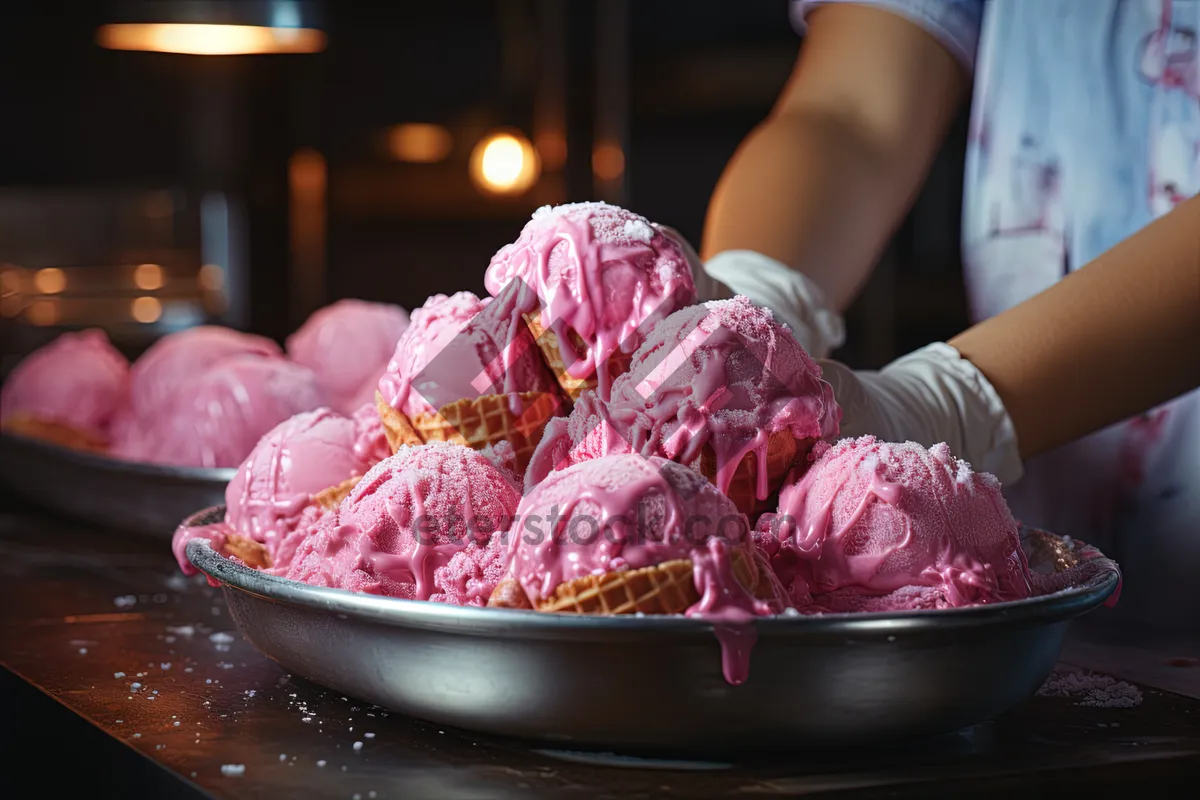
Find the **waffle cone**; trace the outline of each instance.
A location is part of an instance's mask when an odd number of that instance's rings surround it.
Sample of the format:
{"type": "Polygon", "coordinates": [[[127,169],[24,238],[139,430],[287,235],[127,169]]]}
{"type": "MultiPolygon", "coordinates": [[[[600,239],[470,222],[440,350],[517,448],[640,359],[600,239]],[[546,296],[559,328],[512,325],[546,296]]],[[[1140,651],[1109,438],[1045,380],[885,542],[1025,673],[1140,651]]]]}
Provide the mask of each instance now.
{"type": "MultiPolygon", "coordinates": [[[[693,578],[693,562],[689,559],[676,559],[640,569],[607,572],[601,575],[585,576],[560,584],[551,596],[537,604],[537,611],[596,615],[634,614],[681,614],[700,600],[693,578]]],[[[777,597],[770,575],[750,550],[736,550],[731,555],[733,574],[744,587],[751,587],[756,597],[771,599],[777,597]]],[[[488,606],[507,608],[534,608],[533,604],[515,580],[507,579],[499,584],[489,600],[488,606]]]]}
{"type": "MultiPolygon", "coordinates": [[[[575,378],[570,375],[563,360],[557,334],[552,330],[545,329],[540,322],[540,312],[523,314],[523,319],[537,344],[543,359],[554,375],[564,393],[574,402],[586,391],[597,387],[597,377],[595,373],[586,378],[575,378]]],[[[610,382],[628,370],[633,355],[617,350],[608,358],[607,367],[610,382]]],[[[578,335],[571,331],[572,342],[577,352],[586,352],[586,345],[578,335]]]]}
{"type": "Polygon", "coordinates": [[[382,422],[388,443],[394,454],[402,445],[421,445],[423,441],[405,414],[398,410],[393,408],[386,402],[381,394],[377,391],[375,397],[377,410],[382,422]]]}
{"type": "Polygon", "coordinates": [[[57,422],[36,417],[23,412],[17,412],[4,420],[3,429],[14,434],[47,442],[73,449],[94,452],[106,452],[109,444],[102,438],[94,434],[57,422]]]}
{"type": "Polygon", "coordinates": [[[236,534],[228,534],[223,548],[226,554],[238,558],[251,568],[264,569],[271,566],[271,559],[267,550],[263,544],[246,537],[236,534]]]}
{"type": "Polygon", "coordinates": [[[314,495],[314,502],[328,510],[335,510],[351,492],[361,479],[362,476],[356,476],[336,485],[328,488],[314,495]]]}
{"type": "Polygon", "coordinates": [[[465,398],[443,406],[438,413],[421,413],[412,418],[412,426],[424,442],[442,441],[459,443],[479,450],[501,441],[508,441],[515,451],[518,468],[523,471],[542,436],[546,423],[558,412],[561,401],[557,395],[543,392],[524,392],[519,394],[524,411],[519,414],[513,414],[509,397],[505,395],[486,395],[476,398],[465,398]]]}
{"type": "MultiPolygon", "coordinates": [[[[766,459],[768,498],[760,501],[757,497],[759,462],[757,454],[753,451],[746,453],[736,467],[726,494],[732,500],[739,510],[747,515],[753,523],[757,516],[774,505],[769,500],[780,488],[789,471],[810,448],[811,442],[798,442],[788,430],[772,433],[768,438],[766,459]]],[[[700,470],[709,480],[716,483],[717,463],[715,453],[710,446],[704,446],[700,460],[700,470]]]]}

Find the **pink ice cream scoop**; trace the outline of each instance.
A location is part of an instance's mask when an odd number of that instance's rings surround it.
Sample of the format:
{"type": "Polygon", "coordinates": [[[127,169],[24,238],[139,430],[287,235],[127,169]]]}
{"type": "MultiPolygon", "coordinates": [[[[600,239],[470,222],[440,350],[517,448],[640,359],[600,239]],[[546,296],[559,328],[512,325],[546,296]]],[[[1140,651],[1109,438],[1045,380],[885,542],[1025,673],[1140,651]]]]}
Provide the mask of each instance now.
{"type": "Polygon", "coordinates": [[[607,374],[609,359],[619,351],[631,354],[654,323],[697,299],[691,268],[683,248],[675,238],[637,214],[606,203],[590,202],[538,208],[516,241],[496,252],[486,273],[485,284],[491,295],[498,296],[517,279],[529,288],[522,310],[527,313],[540,309],[541,328],[555,332],[563,364],[572,378],[581,379],[595,375],[600,396],[606,397],[613,377],[607,374]],[[579,336],[585,352],[577,352],[569,333],[579,336]]]}
{"type": "Polygon", "coordinates": [[[351,414],[365,403],[373,403],[376,386],[392,355],[398,340],[409,324],[408,313],[399,306],[352,299],[343,299],[316,311],[286,342],[288,357],[312,369],[325,389],[333,408],[341,413],[351,414]]]}
{"type": "Polygon", "coordinates": [[[259,441],[250,455],[241,465],[226,490],[227,522],[240,534],[265,545],[274,567],[280,565],[276,555],[280,540],[298,524],[304,510],[313,504],[315,495],[357,476],[364,475],[375,463],[360,458],[355,449],[360,435],[359,424],[328,409],[319,409],[297,415],[276,426],[259,441]]]}
{"type": "Polygon", "coordinates": [[[11,373],[0,392],[0,422],[22,415],[72,428],[102,440],[108,439],[109,424],[120,407],[126,402],[129,389],[129,362],[114,348],[101,330],[91,329],[80,332],[64,334],[25,358],[11,373]]]}
{"type": "Polygon", "coordinates": [[[385,430],[373,401],[360,407],[352,416],[355,426],[354,454],[357,460],[373,466],[393,454],[387,440],[385,430]]]}
{"type": "Polygon", "coordinates": [[[403,448],[368,472],[340,507],[307,534],[297,551],[286,577],[312,584],[395,597],[482,605],[499,579],[498,533],[509,529],[521,495],[512,480],[477,452],[459,445],[442,443],[403,448]]]}
{"type": "Polygon", "coordinates": [[[944,443],[928,449],[914,443],[888,444],[869,437],[843,440],[819,456],[805,474],[781,492],[778,516],[768,515],[759,521],[760,541],[797,608],[816,611],[887,610],[947,607],[1021,599],[1030,596],[1029,570],[1014,520],[1002,496],[999,482],[991,474],[974,472],[968,464],[955,458],[944,443]]]}
{"type": "Polygon", "coordinates": [[[761,598],[761,583],[747,588],[736,577],[734,553],[753,556],[748,521],[735,505],[704,477],[684,466],[662,458],[625,454],[585,461],[552,473],[525,496],[517,512],[517,522],[509,536],[509,577],[517,582],[535,609],[556,610],[560,586],[578,579],[656,566],[679,560],[691,560],[696,600],[684,613],[711,621],[722,648],[724,673],[734,685],[745,679],[755,634],[751,619],[780,611],[784,602],[772,580],[768,599],[761,598]]]}
{"type": "Polygon", "coordinates": [[[199,326],[167,335],[151,346],[134,364],[130,372],[131,386],[130,397],[133,414],[144,417],[156,415],[169,405],[177,390],[222,360],[237,355],[281,356],[281,349],[270,339],[217,326],[199,326]]]}
{"type": "Polygon", "coordinates": [[[260,438],[277,425],[295,414],[315,409],[325,404],[325,399],[312,370],[281,358],[256,355],[235,355],[211,364],[178,387],[169,403],[150,417],[146,424],[128,428],[114,446],[114,454],[129,459],[184,466],[233,467],[246,458],[260,438]]]}
{"type": "MultiPolygon", "coordinates": [[[[535,606],[552,597],[557,586],[585,576],[647,567],[678,559],[692,559],[699,573],[696,586],[733,575],[726,569],[709,574],[707,543],[715,537],[735,547],[749,543],[749,527],[745,516],[704,477],[683,466],[661,458],[626,454],[592,459],[552,473],[524,497],[517,513],[520,528],[515,528],[509,540],[511,573],[535,606]]],[[[737,583],[722,587],[722,594],[732,597],[747,594],[737,583]]]]}
{"type": "MultiPolygon", "coordinates": [[[[470,292],[459,292],[451,296],[435,295],[412,314],[412,323],[396,345],[395,353],[379,383],[380,392],[385,401],[411,418],[423,413],[433,413],[445,405],[464,398],[475,398],[485,395],[508,395],[514,406],[519,405],[518,393],[541,392],[557,395],[557,383],[541,359],[531,335],[523,323],[517,305],[515,292],[481,300],[470,292]]],[[[512,413],[519,415],[522,410],[518,407],[512,413]]]]}
{"type": "MultiPolygon", "coordinates": [[[[544,477],[546,470],[609,453],[630,451],[658,456],[696,466],[707,448],[713,454],[712,476],[721,492],[728,493],[746,454],[754,454],[757,466],[752,499],[765,500],[793,463],[773,464],[769,458],[773,435],[784,431],[800,444],[837,435],[841,412],[819,368],[785,327],[766,310],[741,297],[681,309],[656,325],[633,357],[629,370],[615,381],[609,402],[587,393],[576,404],[566,424],[547,430],[526,476],[531,486],[544,477]]],[[[797,448],[793,458],[800,460],[807,451],[797,448]]]]}

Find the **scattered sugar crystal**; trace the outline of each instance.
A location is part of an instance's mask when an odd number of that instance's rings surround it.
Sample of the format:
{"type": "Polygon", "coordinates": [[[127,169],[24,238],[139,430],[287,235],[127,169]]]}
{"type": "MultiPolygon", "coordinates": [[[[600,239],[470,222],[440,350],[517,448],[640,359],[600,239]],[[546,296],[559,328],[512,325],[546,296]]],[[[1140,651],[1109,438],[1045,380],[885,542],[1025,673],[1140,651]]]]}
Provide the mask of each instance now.
{"type": "Polygon", "coordinates": [[[167,626],[166,631],[179,635],[187,637],[193,636],[195,632],[195,627],[191,625],[187,625],[183,626],[167,626]]]}
{"type": "Polygon", "coordinates": [[[135,733],[134,735],[133,733],[133,738],[141,738],[141,734],[139,733],[135,733]]]}
{"type": "Polygon", "coordinates": [[[287,755],[285,753],[281,753],[279,756],[279,761],[282,762],[286,760],[287,759],[287,755]]]}
{"type": "Polygon", "coordinates": [[[137,603],[137,597],[133,595],[116,596],[113,600],[115,606],[122,609],[131,607],[137,603]]]}
{"type": "Polygon", "coordinates": [[[113,676],[116,679],[120,679],[126,676],[124,672],[115,672],[113,676]]]}
{"type": "Polygon", "coordinates": [[[131,690],[135,692],[139,690],[142,684],[138,682],[134,682],[132,683],[131,684],[131,690]]]}
{"type": "Polygon", "coordinates": [[[321,768],[325,767],[327,763],[326,760],[317,760],[317,766],[321,768]]]}
{"type": "Polygon", "coordinates": [[[118,719],[114,721],[117,724],[123,724],[123,720],[119,719],[118,719]]]}
{"type": "Polygon", "coordinates": [[[245,772],[245,764],[223,764],[220,769],[221,773],[226,776],[242,776],[245,772]]]}
{"type": "Polygon", "coordinates": [[[1057,667],[1038,692],[1038,696],[1070,698],[1077,700],[1076,705],[1080,706],[1110,708],[1131,708],[1140,705],[1143,699],[1142,692],[1135,686],[1110,676],[1073,668],[1057,667]]]}
{"type": "Polygon", "coordinates": [[[160,668],[165,671],[170,669],[172,665],[170,662],[164,662],[160,664],[160,668]]]}
{"type": "Polygon", "coordinates": [[[367,732],[363,734],[365,738],[370,739],[375,737],[375,733],[371,732],[367,732]]]}
{"type": "Polygon", "coordinates": [[[353,744],[353,749],[356,751],[360,751],[363,746],[363,741],[355,741],[353,744]]]}
{"type": "Polygon", "coordinates": [[[80,648],[79,649],[79,653],[82,655],[86,655],[88,651],[86,647],[82,647],[80,648]]]}
{"type": "Polygon", "coordinates": [[[174,727],[179,727],[181,723],[179,721],[175,721],[173,724],[174,727]]]}

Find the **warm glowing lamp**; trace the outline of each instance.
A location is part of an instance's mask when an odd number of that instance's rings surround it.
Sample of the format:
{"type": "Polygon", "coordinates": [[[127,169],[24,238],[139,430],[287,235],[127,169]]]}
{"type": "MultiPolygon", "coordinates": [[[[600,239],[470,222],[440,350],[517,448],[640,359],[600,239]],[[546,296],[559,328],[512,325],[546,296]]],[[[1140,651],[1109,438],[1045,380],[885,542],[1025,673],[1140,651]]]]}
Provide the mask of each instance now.
{"type": "Polygon", "coordinates": [[[101,26],[97,32],[97,43],[109,49],[146,51],[204,55],[225,55],[321,52],[325,47],[326,37],[319,24],[317,4],[309,0],[163,0],[159,2],[138,2],[119,5],[115,22],[101,26]]]}
{"type": "Polygon", "coordinates": [[[488,193],[516,195],[528,190],[538,179],[540,172],[540,162],[537,152],[526,137],[515,131],[497,131],[487,135],[477,144],[472,152],[470,163],[470,175],[477,186],[488,193]]]}

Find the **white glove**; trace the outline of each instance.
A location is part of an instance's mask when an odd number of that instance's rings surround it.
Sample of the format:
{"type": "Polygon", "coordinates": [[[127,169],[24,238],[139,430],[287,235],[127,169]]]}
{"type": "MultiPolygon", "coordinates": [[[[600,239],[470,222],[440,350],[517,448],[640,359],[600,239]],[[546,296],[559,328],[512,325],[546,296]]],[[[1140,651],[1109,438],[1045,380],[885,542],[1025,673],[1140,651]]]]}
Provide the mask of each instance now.
{"type": "Polygon", "coordinates": [[[655,225],[658,229],[678,242],[690,262],[700,302],[730,298],[736,295],[744,295],[757,304],[771,310],[774,316],[789,327],[799,342],[813,358],[822,358],[844,343],[845,331],[842,317],[828,308],[822,290],[804,275],[769,257],[750,250],[725,251],[703,264],[691,244],[674,229],[665,225],[655,225]]]}
{"type": "MultiPolygon", "coordinates": [[[[703,271],[714,285],[710,290],[719,294],[723,288],[729,294],[743,294],[756,304],[770,309],[776,318],[787,325],[805,349],[815,358],[823,358],[845,342],[845,326],[840,315],[827,307],[823,292],[816,284],[801,273],[770,257],[748,250],[734,250],[719,253],[703,265],[703,271]]],[[[697,289],[701,291],[701,283],[697,280],[697,289]]]]}
{"type": "Polygon", "coordinates": [[[944,441],[955,455],[969,462],[976,470],[993,473],[1005,486],[1018,481],[1023,473],[1014,426],[1000,398],[986,377],[954,348],[944,343],[935,343],[898,359],[880,371],[854,371],[835,361],[821,360],[824,379],[832,385],[836,400],[843,410],[841,436],[872,434],[886,441],[914,441],[928,447],[944,441]]]}

